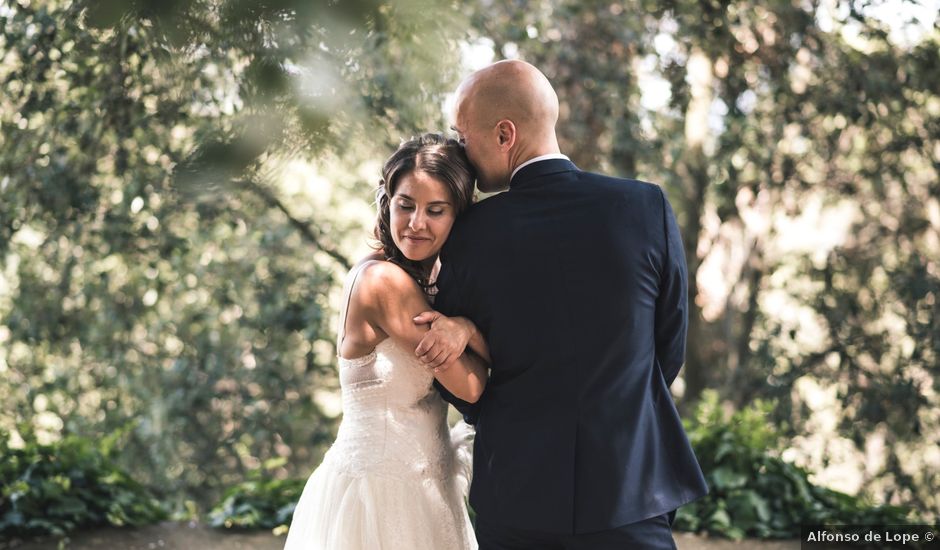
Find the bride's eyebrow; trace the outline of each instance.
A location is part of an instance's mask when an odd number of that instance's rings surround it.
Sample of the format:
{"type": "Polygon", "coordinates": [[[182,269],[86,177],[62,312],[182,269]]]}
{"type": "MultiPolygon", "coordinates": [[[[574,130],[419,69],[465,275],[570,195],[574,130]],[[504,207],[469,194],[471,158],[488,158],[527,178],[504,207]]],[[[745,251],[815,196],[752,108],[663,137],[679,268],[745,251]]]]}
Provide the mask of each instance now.
{"type": "MultiPolygon", "coordinates": [[[[450,201],[442,200],[437,201],[432,201],[427,204],[429,205],[451,205],[450,201]]],[[[408,195],[403,193],[398,193],[396,196],[403,198],[412,202],[418,202],[408,195]]]]}

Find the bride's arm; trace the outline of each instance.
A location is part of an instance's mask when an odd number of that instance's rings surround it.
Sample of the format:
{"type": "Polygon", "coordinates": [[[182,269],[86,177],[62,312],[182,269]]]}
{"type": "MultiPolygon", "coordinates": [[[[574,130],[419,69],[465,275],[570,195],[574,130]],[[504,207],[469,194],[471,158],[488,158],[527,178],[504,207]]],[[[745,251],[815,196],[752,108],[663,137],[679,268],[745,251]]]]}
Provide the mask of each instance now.
{"type": "Polygon", "coordinates": [[[491,362],[489,348],[482,334],[472,321],[464,317],[448,317],[434,310],[429,310],[422,313],[413,320],[418,325],[428,324],[430,328],[415,351],[416,355],[430,368],[447,368],[448,363],[465,351],[468,347],[488,364],[491,362]]]}
{"type": "MultiPolygon", "coordinates": [[[[357,300],[362,306],[367,321],[407,349],[416,349],[429,328],[414,323],[414,318],[429,307],[426,297],[417,284],[404,270],[388,262],[376,262],[363,269],[357,291],[357,300]]],[[[472,354],[461,354],[453,360],[450,367],[433,372],[435,377],[451,394],[472,404],[480,398],[486,382],[486,368],[483,362],[472,354]]]]}

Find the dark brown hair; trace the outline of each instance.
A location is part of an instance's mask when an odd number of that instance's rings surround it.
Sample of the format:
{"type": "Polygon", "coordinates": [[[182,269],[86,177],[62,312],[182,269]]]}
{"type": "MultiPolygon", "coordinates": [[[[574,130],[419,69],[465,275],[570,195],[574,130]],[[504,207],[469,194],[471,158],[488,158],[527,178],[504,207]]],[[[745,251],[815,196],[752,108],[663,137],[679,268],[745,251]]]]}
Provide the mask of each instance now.
{"type": "Polygon", "coordinates": [[[390,202],[402,177],[415,172],[422,172],[442,182],[447,188],[457,216],[472,203],[475,175],[463,149],[457,141],[436,133],[427,133],[402,143],[384,164],[376,199],[378,213],[374,231],[377,247],[387,259],[400,266],[415,279],[425,292],[430,292],[430,285],[420,263],[406,258],[394,242],[390,227],[390,202]]]}

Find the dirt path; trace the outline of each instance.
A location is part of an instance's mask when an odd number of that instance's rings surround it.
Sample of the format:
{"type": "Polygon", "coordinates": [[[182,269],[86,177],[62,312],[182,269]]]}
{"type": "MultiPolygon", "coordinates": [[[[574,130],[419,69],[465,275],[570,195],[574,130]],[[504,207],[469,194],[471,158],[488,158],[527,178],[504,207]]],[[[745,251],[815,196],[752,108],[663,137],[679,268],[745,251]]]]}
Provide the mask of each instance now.
{"type": "Polygon", "coordinates": [[[799,540],[772,540],[746,539],[739,541],[733,541],[721,538],[710,538],[688,533],[675,533],[674,538],[677,544],[678,550],[748,550],[752,549],[759,550],[799,550],[801,546],[799,540]]]}
{"type": "MultiPolygon", "coordinates": [[[[232,533],[199,525],[166,522],[156,525],[133,529],[122,529],[110,528],[75,534],[69,538],[63,548],[70,550],[283,550],[284,537],[273,536],[270,532],[232,533]]],[[[797,550],[801,547],[798,541],[771,541],[745,540],[736,542],[723,539],[713,539],[685,533],[676,533],[675,538],[679,550],[797,550]]],[[[58,548],[57,540],[48,538],[28,541],[0,541],[0,550],[53,550],[58,548]]]]}

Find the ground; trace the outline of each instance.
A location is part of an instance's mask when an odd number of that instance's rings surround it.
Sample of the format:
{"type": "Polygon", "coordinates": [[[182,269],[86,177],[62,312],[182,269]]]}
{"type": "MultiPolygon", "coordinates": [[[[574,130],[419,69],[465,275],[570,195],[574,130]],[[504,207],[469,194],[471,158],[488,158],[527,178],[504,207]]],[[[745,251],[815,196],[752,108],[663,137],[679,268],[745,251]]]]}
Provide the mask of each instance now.
{"type": "MultiPolygon", "coordinates": [[[[282,550],[284,542],[284,536],[274,536],[269,532],[233,533],[195,524],[165,522],[157,525],[133,529],[108,528],[79,533],[70,537],[62,548],[70,550],[282,550]]],[[[703,537],[686,533],[676,533],[675,538],[679,550],[799,550],[799,541],[765,541],[753,540],[733,541],[703,537]]],[[[52,550],[59,547],[56,540],[47,538],[27,541],[0,541],[0,550],[52,550]]]]}

